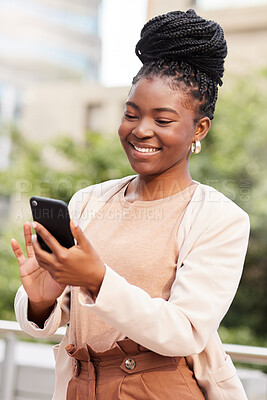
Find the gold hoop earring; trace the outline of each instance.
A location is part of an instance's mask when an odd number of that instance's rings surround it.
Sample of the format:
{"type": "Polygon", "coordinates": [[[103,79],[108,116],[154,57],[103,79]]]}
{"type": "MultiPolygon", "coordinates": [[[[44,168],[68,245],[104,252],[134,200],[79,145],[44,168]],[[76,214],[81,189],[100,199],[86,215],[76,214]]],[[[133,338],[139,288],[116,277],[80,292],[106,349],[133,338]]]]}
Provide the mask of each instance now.
{"type": "Polygon", "coordinates": [[[196,154],[200,153],[201,149],[201,142],[197,140],[193,142],[191,148],[192,153],[196,154]]]}

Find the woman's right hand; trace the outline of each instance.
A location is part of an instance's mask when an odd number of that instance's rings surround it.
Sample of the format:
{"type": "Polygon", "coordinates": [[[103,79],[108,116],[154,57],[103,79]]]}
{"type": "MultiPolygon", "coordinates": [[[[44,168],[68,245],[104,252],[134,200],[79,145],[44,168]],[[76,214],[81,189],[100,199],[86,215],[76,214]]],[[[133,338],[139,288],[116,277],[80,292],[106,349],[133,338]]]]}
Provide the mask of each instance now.
{"type": "Polygon", "coordinates": [[[26,247],[27,259],[24,255],[18,243],[15,239],[11,239],[11,246],[19,264],[19,269],[21,281],[28,296],[30,303],[40,309],[46,309],[53,306],[56,300],[64,291],[65,287],[57,283],[46,270],[40,267],[35,257],[35,256],[32,244],[32,232],[30,223],[26,222],[24,225],[24,235],[26,247]]]}

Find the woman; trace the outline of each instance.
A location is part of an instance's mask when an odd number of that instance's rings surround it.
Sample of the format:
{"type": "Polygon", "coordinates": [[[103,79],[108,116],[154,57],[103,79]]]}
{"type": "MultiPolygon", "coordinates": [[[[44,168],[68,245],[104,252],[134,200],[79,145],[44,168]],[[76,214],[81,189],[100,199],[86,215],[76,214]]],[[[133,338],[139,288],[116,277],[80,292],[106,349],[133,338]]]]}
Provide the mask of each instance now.
{"type": "Polygon", "coordinates": [[[94,399],[101,400],[126,399],[243,400],[246,396],[230,358],[225,353],[217,333],[218,327],[233,299],[240,279],[248,241],[249,223],[247,215],[237,206],[216,190],[192,180],[189,170],[190,152],[197,153],[202,149],[200,143],[208,133],[218,93],[217,86],[222,84],[223,66],[227,50],[222,29],[217,23],[203,20],[192,9],[185,12],[172,12],[152,19],[143,28],[135,52],[144,64],[134,79],[126,104],[119,132],[120,139],[131,165],[137,175],[92,186],[75,194],[70,203],[71,228],[78,245],[68,249],[64,248],[38,223],[32,225],[52,250],[52,254],[42,251],[35,238],[32,243],[30,225],[26,222],[24,229],[28,257],[25,258],[17,242],[12,239],[12,246],[19,263],[23,287],[19,288],[15,305],[17,317],[22,329],[36,337],[49,337],[60,326],[69,323],[66,335],[56,352],[56,370],[57,378],[54,399],[94,399]]]}

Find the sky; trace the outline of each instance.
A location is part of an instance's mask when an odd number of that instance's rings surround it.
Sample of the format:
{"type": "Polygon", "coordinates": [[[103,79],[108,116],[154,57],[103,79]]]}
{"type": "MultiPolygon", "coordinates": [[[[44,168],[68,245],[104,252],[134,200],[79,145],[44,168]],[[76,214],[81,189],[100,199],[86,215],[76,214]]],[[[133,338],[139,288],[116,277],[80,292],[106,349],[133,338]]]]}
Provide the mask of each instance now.
{"type": "Polygon", "coordinates": [[[135,45],[139,38],[141,29],[146,21],[146,14],[147,0],[134,0],[129,1],[121,0],[103,0],[102,11],[101,29],[102,45],[102,63],[101,80],[104,85],[109,86],[129,86],[133,77],[140,68],[141,63],[135,53],[135,45]]]}
{"type": "MultiPolygon", "coordinates": [[[[141,30],[146,20],[146,14],[147,0],[103,0],[102,5],[102,12],[100,32],[102,39],[102,59],[101,82],[106,86],[129,86],[133,77],[141,67],[141,63],[135,53],[135,45],[139,39],[141,30]]],[[[267,4],[267,0],[198,0],[199,6],[204,9],[210,9],[228,7],[237,7],[263,4],[267,4]]]]}

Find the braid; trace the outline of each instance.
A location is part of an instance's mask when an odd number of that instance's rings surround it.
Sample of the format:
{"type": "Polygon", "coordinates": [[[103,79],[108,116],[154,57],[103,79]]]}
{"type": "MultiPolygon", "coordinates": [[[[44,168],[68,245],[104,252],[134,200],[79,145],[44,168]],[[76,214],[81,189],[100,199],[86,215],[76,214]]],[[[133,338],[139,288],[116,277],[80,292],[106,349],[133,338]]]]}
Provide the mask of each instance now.
{"type": "Polygon", "coordinates": [[[187,88],[194,98],[200,100],[199,116],[207,115],[212,120],[218,95],[218,85],[222,85],[222,78],[224,70],[224,59],[227,53],[227,47],[222,28],[215,22],[206,20],[197,15],[193,9],[186,12],[176,11],[155,17],[146,23],[141,32],[141,38],[136,46],[136,53],[142,62],[143,66],[132,82],[136,83],[141,77],[158,76],[172,77],[172,81],[175,87],[180,87],[187,88]]]}

